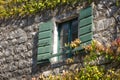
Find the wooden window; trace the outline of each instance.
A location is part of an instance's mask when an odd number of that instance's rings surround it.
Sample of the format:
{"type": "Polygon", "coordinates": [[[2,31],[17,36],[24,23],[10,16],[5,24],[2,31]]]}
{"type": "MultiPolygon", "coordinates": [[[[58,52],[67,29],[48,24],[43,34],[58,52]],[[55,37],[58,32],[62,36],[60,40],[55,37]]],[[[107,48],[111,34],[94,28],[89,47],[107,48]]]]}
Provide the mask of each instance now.
{"type": "Polygon", "coordinates": [[[78,38],[78,20],[76,17],[75,19],[62,23],[59,24],[58,29],[59,34],[59,38],[57,39],[59,39],[58,43],[59,41],[58,45],[59,45],[58,49],[60,49],[57,51],[62,52],[63,52],[65,48],[65,43],[67,43],[67,44],[72,42],[70,41],[76,40],[74,39],[78,38]]]}
{"type": "MultiPolygon", "coordinates": [[[[84,44],[86,45],[91,43],[92,37],[92,32],[93,20],[93,16],[92,7],[90,6],[88,7],[80,10],[80,12],[78,18],[73,19],[62,23],[59,23],[58,30],[58,43],[54,43],[54,44],[58,44],[58,55],[54,54],[53,53],[53,46],[52,48],[54,39],[53,37],[54,37],[53,32],[54,24],[55,22],[51,21],[53,20],[50,20],[46,22],[41,23],[39,26],[39,32],[38,39],[39,37],[38,44],[38,50],[37,59],[38,63],[42,63],[47,60],[48,62],[49,60],[49,59],[56,56],[60,56],[62,54],[67,52],[63,52],[66,50],[64,45],[66,43],[71,43],[71,41],[76,40],[74,39],[78,38],[82,41],[81,42],[80,46],[84,44]]],[[[70,54],[69,53],[67,57],[69,57],[72,55],[70,54]]],[[[63,58],[65,57],[63,57],[58,60],[64,60],[63,58]]],[[[78,49],[76,49],[80,51],[82,49],[80,48],[78,49]]]]}

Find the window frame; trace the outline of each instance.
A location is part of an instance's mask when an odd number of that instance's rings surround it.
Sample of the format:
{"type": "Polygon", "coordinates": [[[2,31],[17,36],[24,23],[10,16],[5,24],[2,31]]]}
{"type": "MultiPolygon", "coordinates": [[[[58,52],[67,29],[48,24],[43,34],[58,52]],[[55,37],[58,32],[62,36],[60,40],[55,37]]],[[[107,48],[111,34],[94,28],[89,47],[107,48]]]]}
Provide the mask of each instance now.
{"type": "MultiPolygon", "coordinates": [[[[72,18],[69,20],[67,20],[63,22],[56,24],[58,25],[57,29],[58,33],[58,44],[57,42],[58,46],[57,49],[58,47],[58,53],[61,53],[60,50],[61,49],[65,47],[61,47],[60,44],[60,27],[63,27],[61,25],[65,23],[66,23],[70,26],[69,27],[70,32],[68,32],[68,42],[71,42],[72,40],[71,35],[72,37],[71,32],[72,34],[71,26],[72,28],[72,22],[77,21],[79,21],[78,18],[78,16],[77,16],[73,18],[72,18]],[[70,40],[70,38],[71,38],[71,39],[70,40]]],[[[78,37],[78,31],[77,33],[77,39],[78,37]]],[[[80,22],[77,22],[77,27],[78,25],[78,23],[80,22]]],[[[71,49],[66,49],[69,50],[71,49]]],[[[64,50],[63,49],[63,51],[64,51],[64,50]]]]}

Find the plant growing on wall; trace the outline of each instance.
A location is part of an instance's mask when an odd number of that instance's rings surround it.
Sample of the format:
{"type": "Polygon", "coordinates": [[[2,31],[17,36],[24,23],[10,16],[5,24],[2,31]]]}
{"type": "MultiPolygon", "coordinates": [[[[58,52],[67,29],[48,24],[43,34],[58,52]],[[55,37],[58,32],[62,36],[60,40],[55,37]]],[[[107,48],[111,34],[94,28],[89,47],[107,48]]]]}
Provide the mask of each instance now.
{"type": "MultiPolygon", "coordinates": [[[[65,43],[65,48],[68,49],[72,50],[80,46],[81,41],[79,40],[81,39],[76,39],[70,43],[65,43]]],[[[67,65],[69,63],[73,63],[75,61],[71,58],[68,58],[66,61],[67,65]]],[[[76,51],[73,53],[77,53],[77,51],[76,51]]]]}
{"type": "MultiPolygon", "coordinates": [[[[104,67],[100,66],[99,66],[88,64],[90,61],[94,60],[100,56],[102,56],[106,57],[106,59],[114,61],[120,61],[119,59],[120,57],[120,38],[119,38],[115,40],[110,44],[106,44],[104,45],[100,42],[96,40],[93,40],[90,45],[84,46],[83,47],[89,54],[90,55],[86,55],[85,58],[86,59],[84,63],[85,63],[85,66],[84,67],[76,68],[76,70],[72,71],[67,71],[63,70],[63,72],[61,74],[57,75],[53,75],[51,74],[47,77],[46,77],[42,74],[39,76],[35,78],[34,76],[32,79],[33,80],[119,80],[120,78],[120,70],[117,71],[113,68],[111,68],[107,70],[104,67]]],[[[80,42],[82,42],[78,39],[76,39],[70,43],[64,45],[67,47],[71,47],[69,48],[74,49],[78,47],[79,45],[80,47],[80,42]]],[[[71,61],[71,59],[67,60],[70,61],[71,61]]]]}
{"type": "Polygon", "coordinates": [[[45,9],[52,9],[56,7],[57,6],[65,4],[75,4],[81,0],[6,0],[8,1],[4,0],[0,0],[0,18],[6,18],[14,16],[19,16],[30,15],[36,13],[45,9]]]}
{"type": "MultiPolygon", "coordinates": [[[[74,7],[74,5],[78,4],[81,3],[79,4],[84,4],[84,2],[87,2],[89,4],[93,2],[94,1],[98,1],[96,0],[0,0],[0,19],[5,18],[13,17],[17,16],[21,16],[34,14],[43,10],[48,9],[52,9],[56,8],[56,6],[70,5],[74,7]]],[[[120,2],[119,0],[116,0],[116,5],[119,6],[120,2]]]]}
{"type": "Polygon", "coordinates": [[[103,44],[96,40],[93,40],[91,44],[87,46],[84,47],[86,51],[90,52],[90,53],[89,57],[88,55],[86,56],[87,58],[85,59],[89,60],[87,59],[91,60],[89,59],[94,60],[97,58],[97,57],[102,55],[103,56],[107,59],[109,60],[116,61],[120,61],[120,38],[119,38],[115,39],[115,40],[110,43],[112,44],[108,44],[108,43],[103,45],[103,44]]]}

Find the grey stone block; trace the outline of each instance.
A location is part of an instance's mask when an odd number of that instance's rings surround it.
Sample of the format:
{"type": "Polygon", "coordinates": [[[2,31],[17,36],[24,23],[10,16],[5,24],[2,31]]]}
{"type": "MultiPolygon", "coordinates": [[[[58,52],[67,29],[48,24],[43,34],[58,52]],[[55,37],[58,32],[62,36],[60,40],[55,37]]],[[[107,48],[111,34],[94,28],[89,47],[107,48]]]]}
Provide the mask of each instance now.
{"type": "Polygon", "coordinates": [[[19,60],[18,67],[19,69],[23,69],[25,66],[23,65],[25,65],[23,61],[24,60],[19,60]]]}
{"type": "Polygon", "coordinates": [[[5,60],[6,61],[5,57],[2,57],[0,60],[1,64],[5,64],[5,60]]]}
{"type": "Polygon", "coordinates": [[[96,25],[96,30],[99,31],[104,29],[104,20],[99,20],[96,25]]]}
{"type": "Polygon", "coordinates": [[[16,61],[20,60],[20,55],[16,54],[13,56],[13,60],[16,61]]]}
{"type": "Polygon", "coordinates": [[[29,51],[25,53],[25,56],[31,58],[32,56],[32,51],[29,51]]]}
{"type": "Polygon", "coordinates": [[[10,50],[6,49],[4,55],[7,57],[11,55],[10,52],[10,50]]]}
{"type": "Polygon", "coordinates": [[[15,67],[15,64],[11,62],[12,63],[10,63],[8,68],[10,72],[12,72],[18,69],[16,65],[15,67]]]}
{"type": "Polygon", "coordinates": [[[23,29],[19,28],[13,32],[15,32],[15,37],[18,38],[24,36],[26,36],[26,33],[23,29]]]}
{"type": "Polygon", "coordinates": [[[55,68],[53,71],[54,74],[57,75],[60,73],[60,69],[59,68],[55,68]]]}
{"type": "Polygon", "coordinates": [[[0,57],[1,59],[4,55],[1,51],[0,53],[0,57]]]}
{"type": "Polygon", "coordinates": [[[32,39],[34,37],[30,34],[32,33],[27,33],[27,37],[28,39],[32,39]]]}
{"type": "Polygon", "coordinates": [[[6,63],[9,63],[13,61],[13,56],[8,55],[10,56],[6,58],[6,63]]]}
{"type": "Polygon", "coordinates": [[[25,37],[21,37],[18,39],[18,43],[23,43],[27,41],[27,36],[23,36],[25,37]]]}
{"type": "Polygon", "coordinates": [[[12,39],[12,41],[11,41],[13,45],[14,45],[18,43],[17,39],[12,39]]]}
{"type": "Polygon", "coordinates": [[[28,50],[32,49],[33,45],[31,43],[27,43],[26,45],[28,50]]]}
{"type": "Polygon", "coordinates": [[[51,70],[50,70],[48,71],[44,71],[43,74],[44,76],[48,76],[53,73],[52,72],[51,70]]]}
{"type": "Polygon", "coordinates": [[[22,19],[20,23],[20,27],[22,27],[27,26],[28,22],[27,19],[22,19]]]}
{"type": "Polygon", "coordinates": [[[16,78],[10,78],[10,80],[19,80],[16,78]]]}
{"type": "Polygon", "coordinates": [[[77,70],[76,69],[78,65],[79,64],[74,64],[69,66],[71,67],[68,69],[75,71],[73,70],[77,70]]]}
{"type": "Polygon", "coordinates": [[[36,23],[40,22],[40,20],[41,16],[37,15],[36,15],[34,20],[36,23]]]}
{"type": "Polygon", "coordinates": [[[0,45],[5,48],[9,45],[8,41],[1,41],[0,45]]]}
{"type": "Polygon", "coordinates": [[[10,32],[8,35],[8,39],[10,39],[10,40],[14,38],[15,38],[15,34],[14,31],[10,32]]]}
{"type": "Polygon", "coordinates": [[[27,32],[33,32],[33,27],[35,27],[31,25],[27,27],[26,26],[24,30],[27,32]]]}

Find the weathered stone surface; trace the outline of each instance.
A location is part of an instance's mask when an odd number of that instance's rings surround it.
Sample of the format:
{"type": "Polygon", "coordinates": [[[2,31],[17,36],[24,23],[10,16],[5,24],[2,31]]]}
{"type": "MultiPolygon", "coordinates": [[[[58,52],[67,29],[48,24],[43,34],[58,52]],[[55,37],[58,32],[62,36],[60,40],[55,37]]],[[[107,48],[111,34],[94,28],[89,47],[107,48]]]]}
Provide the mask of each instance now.
{"type": "MultiPolygon", "coordinates": [[[[26,45],[20,44],[22,45],[17,46],[15,52],[20,53],[28,51],[27,50],[26,45]]],[[[23,56],[24,56],[24,55],[23,54],[23,56]]]]}
{"type": "Polygon", "coordinates": [[[14,78],[10,78],[10,80],[19,80],[15,78],[14,78]]]}
{"type": "Polygon", "coordinates": [[[23,74],[30,75],[31,73],[32,72],[30,67],[26,67],[24,71],[26,72],[23,74]]]}
{"type": "Polygon", "coordinates": [[[26,45],[28,50],[31,50],[32,48],[32,44],[31,43],[27,43],[26,45]]]}
{"type": "Polygon", "coordinates": [[[23,69],[25,66],[25,65],[24,61],[20,60],[19,59],[18,67],[19,69],[23,69]]]}
{"type": "Polygon", "coordinates": [[[28,26],[30,27],[25,27],[25,31],[28,32],[33,32],[33,26],[28,26]]]}
{"type": "Polygon", "coordinates": [[[14,31],[10,32],[8,35],[8,39],[11,39],[15,38],[15,34],[14,31]]]}
{"type": "Polygon", "coordinates": [[[3,72],[4,73],[8,71],[8,67],[10,67],[6,64],[2,64],[1,67],[1,68],[3,72]]]}
{"type": "Polygon", "coordinates": [[[28,39],[32,39],[34,37],[30,34],[32,33],[27,33],[27,37],[28,39]]]}
{"type": "MultiPolygon", "coordinates": [[[[50,17],[51,11],[47,11],[46,14],[42,15],[39,16],[39,15],[23,18],[16,20],[11,20],[9,24],[9,20],[7,23],[3,23],[3,25],[0,25],[0,78],[1,80],[1,75],[5,76],[11,80],[22,80],[22,75],[31,76],[32,70],[32,69],[39,73],[41,71],[43,71],[44,75],[47,76],[50,74],[58,74],[63,72],[63,70],[75,70],[76,68],[81,66],[81,63],[69,65],[61,66],[57,68],[53,69],[54,68],[50,69],[50,65],[44,66],[46,67],[39,65],[36,64],[37,56],[36,58],[37,52],[37,45],[33,42],[36,42],[37,41],[35,37],[37,35],[39,27],[39,23],[42,21],[46,20],[50,17]],[[39,69],[36,67],[40,67],[39,69]],[[34,56],[34,61],[33,59],[34,56]],[[40,69],[42,70],[39,70],[40,69]]],[[[95,5],[93,13],[94,17],[94,25],[93,29],[94,35],[93,33],[93,38],[103,43],[108,43],[113,39],[115,31],[114,26],[115,28],[115,21],[113,17],[111,17],[111,15],[116,13],[117,7],[112,4],[109,0],[101,0],[98,5],[95,5]],[[108,6],[110,7],[110,13],[107,12],[107,10],[103,4],[103,3],[108,6]],[[111,18],[106,18],[106,17],[110,17],[111,18]]],[[[57,16],[55,16],[56,12],[55,12],[51,15],[54,15],[57,21],[58,19],[62,20],[72,16],[72,14],[76,14],[76,11],[74,10],[70,11],[66,10],[64,14],[57,14],[57,16]]],[[[118,32],[117,37],[120,37],[120,28],[118,25],[118,32]]],[[[101,62],[105,61],[102,58],[99,62],[98,60],[97,63],[102,64],[101,62]]],[[[61,10],[54,10],[57,11],[62,12],[62,8],[61,10]]],[[[119,18],[120,17],[117,17],[118,21],[120,21],[119,18]]],[[[114,1],[116,0],[112,0],[114,1]]],[[[60,65],[62,65],[61,63],[60,65]]],[[[29,78],[28,80],[30,80],[29,78]]]]}
{"type": "Polygon", "coordinates": [[[9,45],[8,41],[2,41],[0,44],[1,46],[5,48],[9,45]]]}
{"type": "Polygon", "coordinates": [[[3,64],[4,64],[6,60],[4,56],[3,58],[0,59],[0,63],[3,64]]]}
{"type": "Polygon", "coordinates": [[[26,36],[26,32],[20,28],[19,28],[13,32],[15,32],[15,37],[18,38],[24,36],[26,36]]]}
{"type": "Polygon", "coordinates": [[[115,25],[115,19],[113,18],[108,18],[110,19],[106,19],[104,23],[106,23],[104,25],[106,28],[111,26],[113,27],[115,25]],[[112,26],[112,25],[113,25],[113,26],[112,26]]]}
{"type": "Polygon", "coordinates": [[[69,69],[72,70],[76,70],[76,69],[78,65],[79,64],[75,64],[71,65],[69,69]]]}
{"type": "Polygon", "coordinates": [[[9,70],[11,72],[12,72],[18,69],[17,65],[16,67],[15,65],[12,61],[9,65],[8,71],[9,70]]]}
{"type": "Polygon", "coordinates": [[[38,15],[36,15],[34,20],[36,23],[40,22],[40,16],[38,15]]]}
{"type": "Polygon", "coordinates": [[[14,61],[15,60],[16,61],[20,60],[20,55],[16,54],[13,56],[14,61]]]}
{"type": "Polygon", "coordinates": [[[20,23],[20,27],[23,27],[27,25],[28,24],[27,21],[28,23],[27,19],[22,19],[20,23]]]}
{"type": "Polygon", "coordinates": [[[1,52],[0,53],[0,58],[2,58],[4,54],[1,52]]]}
{"type": "Polygon", "coordinates": [[[44,76],[48,76],[53,73],[52,72],[51,70],[50,70],[48,71],[44,71],[43,74],[44,76]]]}
{"type": "Polygon", "coordinates": [[[7,72],[6,71],[5,76],[10,78],[12,75],[10,72],[7,72]]]}
{"type": "Polygon", "coordinates": [[[8,55],[10,56],[8,57],[6,57],[6,63],[9,63],[13,61],[13,56],[8,55]]]}
{"type": "Polygon", "coordinates": [[[12,41],[11,41],[13,45],[14,45],[18,43],[17,39],[12,39],[12,41]]]}
{"type": "Polygon", "coordinates": [[[35,22],[34,21],[35,16],[32,16],[28,17],[27,21],[27,25],[31,25],[35,22]]]}
{"type": "Polygon", "coordinates": [[[11,55],[9,50],[7,49],[6,48],[4,55],[7,57],[11,55]]]}
{"type": "Polygon", "coordinates": [[[98,4],[98,10],[103,10],[104,8],[103,9],[103,4],[101,3],[102,4],[98,4]]]}
{"type": "Polygon", "coordinates": [[[29,51],[25,53],[25,56],[28,57],[32,57],[32,51],[29,51]]]}
{"type": "Polygon", "coordinates": [[[109,19],[102,19],[98,21],[97,22],[95,26],[96,26],[96,30],[98,31],[106,29],[111,26],[115,24],[113,23],[115,23],[113,18],[109,19]]]}
{"type": "Polygon", "coordinates": [[[55,68],[53,71],[53,74],[58,75],[60,73],[60,69],[59,68],[55,68]]]}
{"type": "Polygon", "coordinates": [[[18,39],[18,43],[23,43],[27,41],[27,36],[23,36],[18,39]]]}

